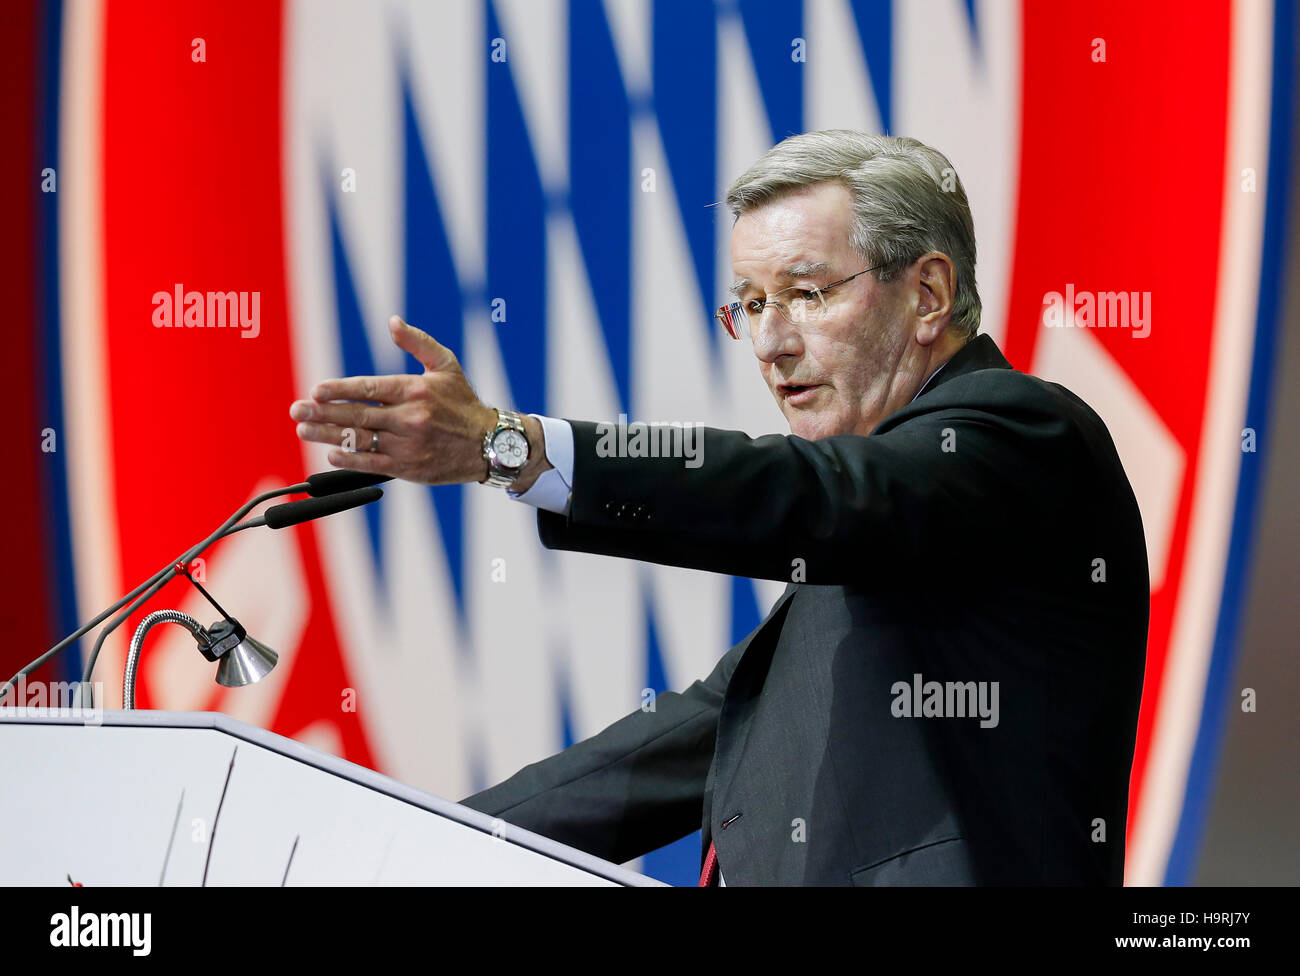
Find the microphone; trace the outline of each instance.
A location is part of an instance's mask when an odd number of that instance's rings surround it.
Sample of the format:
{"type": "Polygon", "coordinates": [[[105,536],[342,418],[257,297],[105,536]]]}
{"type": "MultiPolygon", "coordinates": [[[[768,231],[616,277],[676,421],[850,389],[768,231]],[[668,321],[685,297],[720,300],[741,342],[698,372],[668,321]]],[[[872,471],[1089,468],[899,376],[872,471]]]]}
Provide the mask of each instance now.
{"type": "MultiPolygon", "coordinates": [[[[371,486],[320,498],[311,498],[270,507],[265,514],[232,525],[228,523],[203,544],[202,548],[219,538],[253,527],[267,525],[273,528],[281,528],[344,511],[378,500],[384,494],[381,488],[371,486]]],[[[136,609],[148,600],[167,582],[180,573],[183,562],[159,571],[154,582],[134,602],[119,613],[100,633],[88,659],[78,694],[78,703],[83,689],[90,697],[90,702],[93,708],[93,688],[90,681],[99,654],[107,637],[136,609]]]]}
{"type": "Polygon", "coordinates": [[[349,491],[301,500],[273,506],[267,509],[262,517],[264,524],[273,529],[278,529],[334,514],[376,501],[383,496],[383,490],[373,485],[349,491]]]}
{"type": "Polygon", "coordinates": [[[100,651],[107,636],[176,575],[175,565],[186,565],[219,539],[240,530],[270,523],[265,515],[239,522],[245,515],[259,504],[276,497],[301,492],[319,493],[322,497],[273,507],[267,512],[277,512],[278,528],[342,511],[377,500],[384,493],[373,484],[391,479],[386,476],[337,469],[309,476],[308,481],[264,492],[246,502],[212,534],[180,555],[117,601],[18,671],[8,682],[0,683],[0,702],[6,697],[20,678],[32,672],[114,614],[119,613],[100,633],[84,669],[82,684],[87,687],[100,651]],[[320,507],[304,509],[297,507],[310,504],[320,507]]]}
{"type": "Polygon", "coordinates": [[[380,484],[392,480],[391,476],[379,475],[345,469],[336,469],[309,475],[306,480],[308,486],[307,493],[313,497],[322,497],[380,484]]]}

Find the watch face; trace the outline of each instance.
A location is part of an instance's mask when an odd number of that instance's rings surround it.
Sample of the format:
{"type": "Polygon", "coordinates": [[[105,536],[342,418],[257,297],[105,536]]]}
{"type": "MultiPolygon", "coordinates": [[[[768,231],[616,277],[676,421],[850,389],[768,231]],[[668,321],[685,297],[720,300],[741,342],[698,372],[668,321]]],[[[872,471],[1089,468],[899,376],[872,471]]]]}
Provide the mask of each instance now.
{"type": "Polygon", "coordinates": [[[492,442],[493,449],[496,455],[497,463],[502,467],[518,469],[526,463],[528,452],[528,443],[524,435],[515,430],[506,429],[497,433],[492,442]]]}

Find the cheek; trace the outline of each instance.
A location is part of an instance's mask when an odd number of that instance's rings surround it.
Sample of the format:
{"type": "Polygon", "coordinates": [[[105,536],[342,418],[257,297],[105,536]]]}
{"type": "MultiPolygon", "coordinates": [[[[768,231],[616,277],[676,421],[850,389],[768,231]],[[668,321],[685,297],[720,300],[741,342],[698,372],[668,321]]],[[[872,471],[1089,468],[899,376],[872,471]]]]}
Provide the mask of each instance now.
{"type": "Polygon", "coordinates": [[[823,337],[814,350],[810,349],[807,358],[811,367],[810,374],[821,378],[832,387],[832,393],[837,392],[843,393],[853,385],[855,376],[861,360],[862,350],[837,338],[823,337]]]}

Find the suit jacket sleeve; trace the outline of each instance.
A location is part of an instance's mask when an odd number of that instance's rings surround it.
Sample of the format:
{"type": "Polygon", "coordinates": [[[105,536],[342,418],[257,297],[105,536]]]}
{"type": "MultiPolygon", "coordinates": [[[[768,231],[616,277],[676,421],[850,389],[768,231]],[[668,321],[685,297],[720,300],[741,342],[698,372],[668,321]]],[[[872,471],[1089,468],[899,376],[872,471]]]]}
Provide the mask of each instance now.
{"type": "Polygon", "coordinates": [[[709,676],[680,693],[664,691],[655,698],[653,711],[638,709],[597,734],[549,758],[526,767],[503,782],[461,801],[463,805],[619,864],[682,838],[701,826],[704,789],[714,750],[719,709],[728,681],[749,639],[726,653],[709,676]]]}
{"type": "Polygon", "coordinates": [[[749,436],[741,432],[703,428],[699,463],[692,468],[681,458],[609,457],[615,445],[609,426],[574,421],[574,486],[568,515],[538,512],[539,533],[546,547],[620,556],[735,575],[820,584],[895,585],[928,564],[952,568],[1033,547],[1035,539],[1058,537],[1065,500],[1077,499],[1088,449],[1040,380],[1009,370],[988,370],[953,379],[887,419],[869,436],[837,435],[813,441],[791,435],[749,436]]]}

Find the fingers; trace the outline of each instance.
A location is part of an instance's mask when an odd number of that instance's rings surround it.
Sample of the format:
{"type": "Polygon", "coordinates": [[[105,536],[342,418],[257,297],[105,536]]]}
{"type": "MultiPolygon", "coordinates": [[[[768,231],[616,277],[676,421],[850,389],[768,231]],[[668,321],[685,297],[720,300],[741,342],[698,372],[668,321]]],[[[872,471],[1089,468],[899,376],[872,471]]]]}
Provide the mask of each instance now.
{"type": "Polygon", "coordinates": [[[377,431],[370,428],[336,426],[331,424],[299,423],[296,429],[297,436],[303,441],[337,446],[346,451],[368,451],[377,431]]]}
{"type": "Polygon", "coordinates": [[[390,456],[375,452],[365,452],[353,453],[342,450],[330,450],[327,456],[328,461],[336,467],[368,473],[390,475],[394,477],[402,477],[400,463],[390,456]]]}
{"type": "Polygon", "coordinates": [[[421,330],[404,322],[399,316],[393,315],[389,321],[390,333],[396,345],[413,356],[430,371],[440,371],[454,368],[459,370],[459,364],[451,350],[437,342],[434,338],[421,330]]]}
{"type": "Polygon", "coordinates": [[[333,466],[353,470],[402,477],[404,473],[402,461],[384,452],[384,440],[380,439],[378,448],[373,452],[369,450],[372,439],[372,431],[321,424],[299,423],[297,429],[298,438],[306,441],[333,445],[337,448],[328,452],[327,459],[333,466]]]}
{"type": "Polygon", "coordinates": [[[315,400],[294,401],[291,406],[290,418],[302,422],[330,424],[342,428],[358,428],[377,431],[395,430],[396,418],[391,408],[377,407],[362,403],[346,402],[319,402],[315,400]]]}
{"type": "Polygon", "coordinates": [[[331,379],[318,384],[309,394],[315,401],[351,400],[392,404],[402,402],[409,397],[409,387],[410,373],[382,376],[360,376],[331,379]]]}
{"type": "MultiPolygon", "coordinates": [[[[388,404],[402,403],[410,396],[410,373],[384,376],[357,376],[327,380],[317,385],[311,392],[312,399],[319,401],[349,400],[388,404]]],[[[452,351],[421,330],[404,322],[399,316],[393,316],[389,321],[390,332],[396,345],[416,358],[429,371],[459,370],[459,364],[452,351]]]]}

